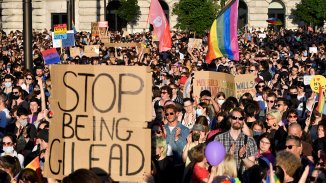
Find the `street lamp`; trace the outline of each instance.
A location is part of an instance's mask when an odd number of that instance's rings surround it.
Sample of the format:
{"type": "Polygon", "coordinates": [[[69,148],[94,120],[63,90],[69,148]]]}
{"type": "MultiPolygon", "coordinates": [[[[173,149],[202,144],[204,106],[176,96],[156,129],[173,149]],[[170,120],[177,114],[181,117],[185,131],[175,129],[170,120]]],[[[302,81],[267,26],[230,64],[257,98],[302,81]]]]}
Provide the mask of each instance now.
{"type": "Polygon", "coordinates": [[[31,70],[33,65],[32,62],[33,62],[32,53],[32,41],[33,37],[32,32],[32,0],[23,0],[23,26],[24,52],[24,57],[25,69],[31,70]]]}

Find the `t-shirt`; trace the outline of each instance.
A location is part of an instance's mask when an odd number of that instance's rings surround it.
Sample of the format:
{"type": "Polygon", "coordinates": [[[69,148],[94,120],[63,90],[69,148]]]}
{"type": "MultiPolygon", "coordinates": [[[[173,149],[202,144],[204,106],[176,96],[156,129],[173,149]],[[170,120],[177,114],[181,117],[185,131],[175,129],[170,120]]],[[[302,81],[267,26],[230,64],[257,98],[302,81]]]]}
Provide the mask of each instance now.
{"type": "Polygon", "coordinates": [[[203,180],[207,178],[209,178],[209,173],[207,169],[199,166],[198,164],[195,164],[193,171],[192,178],[192,183],[201,183],[202,181],[203,180]]]}

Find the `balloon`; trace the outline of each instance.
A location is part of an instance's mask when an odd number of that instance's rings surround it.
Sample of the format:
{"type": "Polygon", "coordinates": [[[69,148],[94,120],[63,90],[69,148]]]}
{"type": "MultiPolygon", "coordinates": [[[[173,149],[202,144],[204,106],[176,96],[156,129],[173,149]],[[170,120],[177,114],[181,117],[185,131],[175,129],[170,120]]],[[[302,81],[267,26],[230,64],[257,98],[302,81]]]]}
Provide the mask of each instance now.
{"type": "Polygon", "coordinates": [[[206,146],[205,153],[206,158],[210,165],[215,166],[222,162],[223,161],[226,154],[226,151],[224,145],[217,141],[212,141],[206,146]]]}

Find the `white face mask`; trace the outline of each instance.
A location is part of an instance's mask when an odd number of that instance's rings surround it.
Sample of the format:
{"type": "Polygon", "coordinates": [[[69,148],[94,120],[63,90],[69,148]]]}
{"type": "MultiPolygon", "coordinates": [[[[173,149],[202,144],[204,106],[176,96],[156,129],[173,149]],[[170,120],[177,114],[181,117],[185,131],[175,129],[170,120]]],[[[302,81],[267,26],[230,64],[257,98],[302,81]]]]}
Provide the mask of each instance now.
{"type": "Polygon", "coordinates": [[[7,154],[9,154],[13,152],[14,150],[13,146],[6,146],[8,147],[3,147],[3,151],[7,154]]]}
{"type": "Polygon", "coordinates": [[[217,101],[220,106],[226,101],[223,99],[218,99],[218,101],[217,101]]]}
{"type": "Polygon", "coordinates": [[[24,127],[26,127],[28,122],[26,121],[28,120],[24,120],[20,121],[20,124],[24,127]]]}
{"type": "Polygon", "coordinates": [[[202,114],[202,110],[200,109],[196,109],[196,112],[197,116],[201,116],[202,114]]]}

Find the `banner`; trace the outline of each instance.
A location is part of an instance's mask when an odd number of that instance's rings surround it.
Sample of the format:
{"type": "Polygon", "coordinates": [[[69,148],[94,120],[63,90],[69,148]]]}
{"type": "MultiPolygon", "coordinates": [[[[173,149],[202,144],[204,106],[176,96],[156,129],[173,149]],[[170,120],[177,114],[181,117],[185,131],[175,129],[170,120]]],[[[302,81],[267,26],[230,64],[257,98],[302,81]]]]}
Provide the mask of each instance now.
{"type": "Polygon", "coordinates": [[[80,57],[80,48],[78,47],[73,47],[75,48],[70,47],[70,57],[73,57],[74,58],[78,56],[80,57]]]}
{"type": "Polygon", "coordinates": [[[62,48],[70,47],[75,46],[75,37],[74,32],[73,30],[69,30],[68,32],[67,30],[67,38],[62,40],[62,48]]]}
{"type": "Polygon", "coordinates": [[[108,26],[108,21],[101,21],[99,22],[98,23],[98,27],[101,28],[107,28],[108,26]]]}
{"type": "Polygon", "coordinates": [[[41,52],[46,65],[50,64],[54,64],[60,62],[60,59],[59,54],[58,54],[56,49],[54,48],[52,48],[41,52]]]}
{"type": "Polygon", "coordinates": [[[54,39],[54,32],[52,32],[52,38],[53,48],[60,48],[62,43],[62,40],[60,39],[54,39]]]}
{"type": "Polygon", "coordinates": [[[324,92],[326,89],[326,78],[324,76],[320,75],[316,75],[314,76],[313,77],[310,82],[310,86],[313,92],[318,93],[319,93],[319,84],[324,92]]]}
{"type": "Polygon", "coordinates": [[[99,45],[88,45],[84,47],[84,55],[88,57],[99,57],[99,45]]]}
{"type": "Polygon", "coordinates": [[[151,121],[151,90],[152,86],[151,73],[144,67],[110,66],[111,67],[80,65],[54,65],[50,67],[53,87],[51,100],[51,104],[54,114],[50,129],[48,146],[49,154],[45,162],[45,166],[44,173],[46,177],[61,179],[65,176],[78,169],[83,168],[89,169],[97,167],[102,169],[108,173],[114,181],[127,181],[136,182],[143,181],[143,172],[151,172],[151,129],[146,129],[147,125],[146,121],[151,121]]]}
{"type": "Polygon", "coordinates": [[[256,92],[255,85],[256,85],[255,80],[255,76],[251,74],[243,74],[241,75],[237,75],[234,77],[235,85],[235,94],[236,98],[240,98],[244,93],[249,93],[254,97],[256,96],[256,92]]]}
{"type": "Polygon", "coordinates": [[[67,39],[67,25],[65,24],[56,24],[58,25],[54,25],[54,39],[67,39]]]}
{"type": "Polygon", "coordinates": [[[200,72],[195,72],[193,83],[193,93],[194,95],[199,97],[202,90],[209,90],[212,94],[212,96],[214,96],[219,92],[224,92],[226,96],[226,97],[233,96],[238,98],[245,93],[248,92],[255,96],[255,78],[254,76],[249,74],[241,75],[234,76],[230,74],[220,72],[198,71],[200,72]]]}

